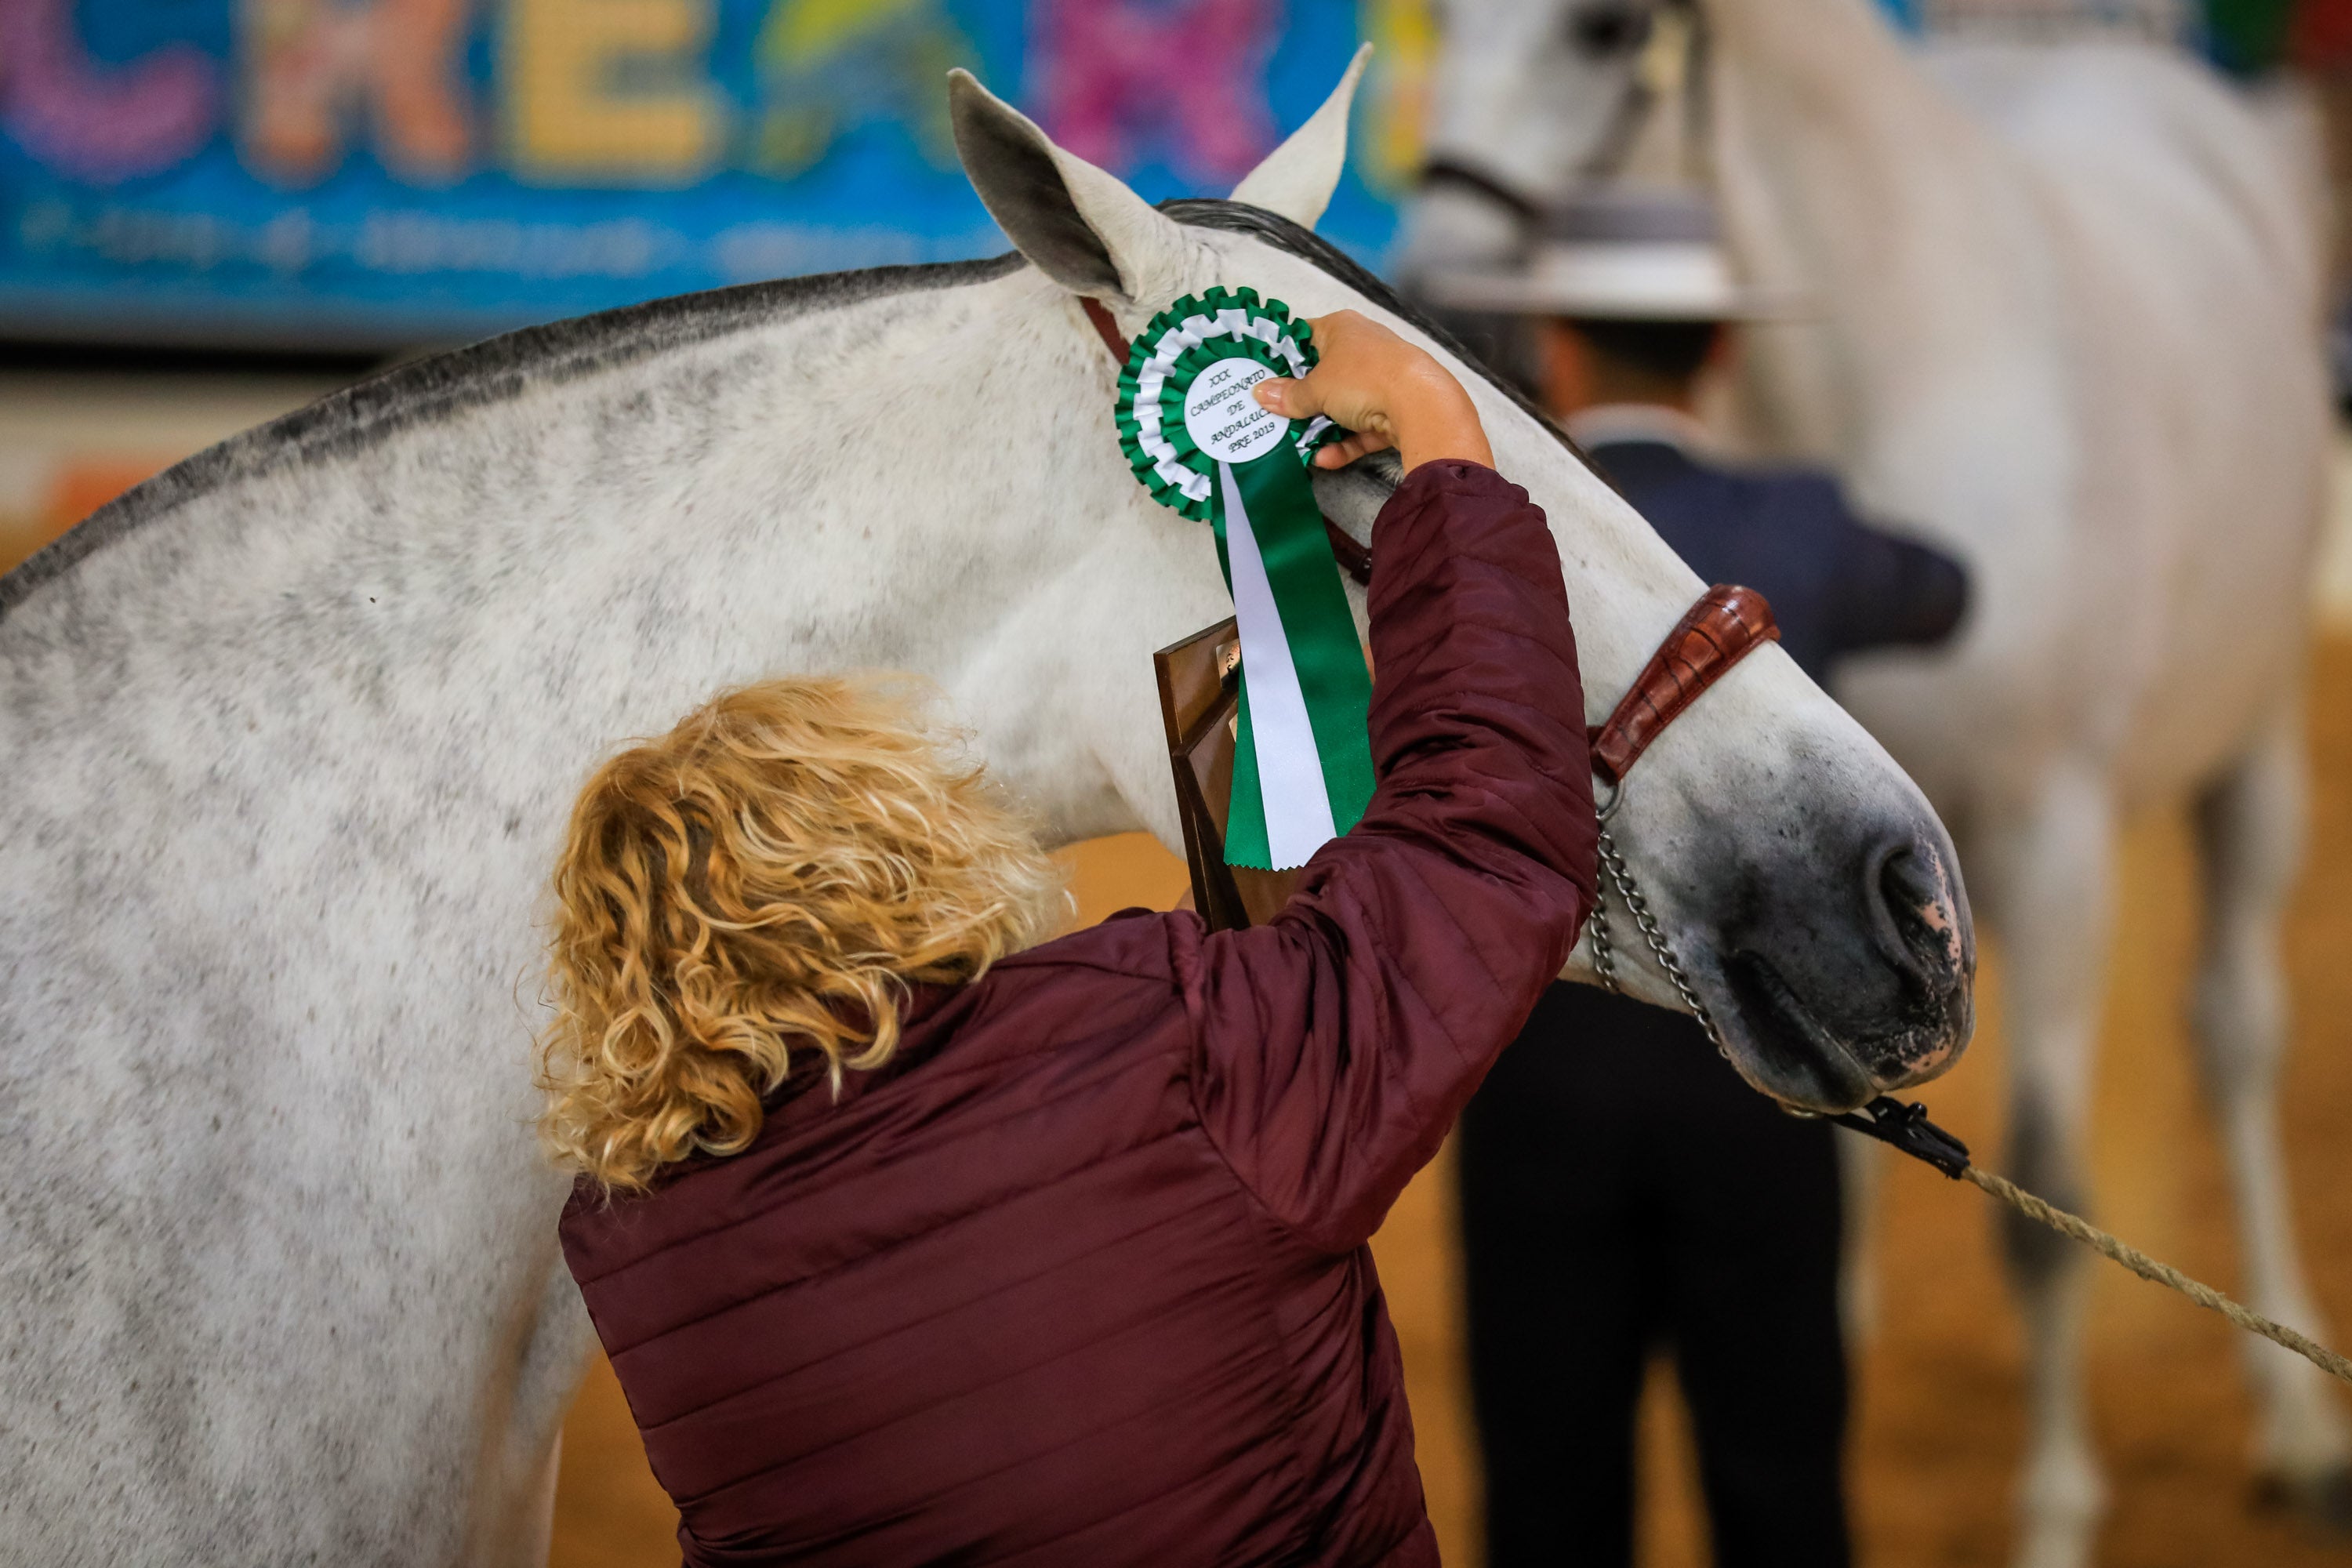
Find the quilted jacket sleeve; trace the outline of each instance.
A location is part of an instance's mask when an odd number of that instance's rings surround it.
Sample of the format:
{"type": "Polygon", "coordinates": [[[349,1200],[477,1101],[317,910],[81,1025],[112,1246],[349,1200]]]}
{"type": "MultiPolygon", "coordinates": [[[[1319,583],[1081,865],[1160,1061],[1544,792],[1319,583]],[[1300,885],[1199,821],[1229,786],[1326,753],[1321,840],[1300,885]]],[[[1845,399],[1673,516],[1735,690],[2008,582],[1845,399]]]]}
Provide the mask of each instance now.
{"type": "Polygon", "coordinates": [[[1427,463],[1409,475],[1377,521],[1369,608],[1376,676],[1370,724],[1378,789],[1362,822],[1315,856],[1291,904],[1266,927],[1205,936],[1191,920],[1171,925],[1175,962],[1194,1034],[1194,1096],[1205,1125],[1236,1174],[1294,1233],[1336,1252],[1366,1241],[1412,1174],[1434,1155],[1450,1124],[1563,963],[1592,900],[1596,832],[1576,653],[1556,545],[1526,492],[1475,463],[1427,463]]]}

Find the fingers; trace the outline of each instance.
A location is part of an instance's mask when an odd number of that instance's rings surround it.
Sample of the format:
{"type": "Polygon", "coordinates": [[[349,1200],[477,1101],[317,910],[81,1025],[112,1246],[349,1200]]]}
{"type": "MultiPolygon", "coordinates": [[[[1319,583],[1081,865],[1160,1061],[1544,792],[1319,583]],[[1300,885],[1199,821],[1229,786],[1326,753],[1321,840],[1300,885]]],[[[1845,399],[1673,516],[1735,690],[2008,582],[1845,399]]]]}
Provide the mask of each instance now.
{"type": "Polygon", "coordinates": [[[1252,391],[1262,406],[1281,416],[1295,419],[1309,419],[1323,412],[1316,389],[1308,381],[1276,377],[1259,382],[1252,391]]]}
{"type": "Polygon", "coordinates": [[[1325,395],[1326,371],[1350,385],[1378,376],[1387,368],[1377,361],[1391,350],[1405,351],[1408,347],[1391,331],[1351,309],[1307,319],[1324,367],[1303,379],[1275,378],[1260,383],[1255,390],[1261,405],[1286,417],[1302,420],[1330,413],[1343,424],[1349,422],[1333,412],[1325,395]]]}
{"type": "Polygon", "coordinates": [[[1307,321],[1320,349],[1328,352],[1336,344],[1352,338],[1376,336],[1393,340],[1394,334],[1355,310],[1343,309],[1325,315],[1307,318],[1307,321]]]}
{"type": "MultiPolygon", "coordinates": [[[[1257,383],[1253,391],[1261,405],[1278,416],[1294,419],[1310,418],[1322,410],[1311,377],[1304,381],[1278,377],[1257,383]]],[[[1351,432],[1343,438],[1318,448],[1314,459],[1317,466],[1328,470],[1343,467],[1368,454],[1388,448],[1393,442],[1385,433],[1367,430],[1351,432]]]]}
{"type": "Polygon", "coordinates": [[[1316,465],[1328,470],[1342,468],[1362,457],[1389,447],[1393,444],[1388,436],[1375,432],[1356,432],[1341,440],[1328,444],[1318,450],[1315,459],[1316,465]]]}
{"type": "Polygon", "coordinates": [[[1393,446],[1408,470],[1430,460],[1458,459],[1492,467],[1493,458],[1474,400],[1441,362],[1379,323],[1350,310],[1309,319],[1318,353],[1318,368],[1303,378],[1268,378],[1253,388],[1259,404],[1270,412],[1295,421],[1325,416],[1351,434],[1318,452],[1316,466],[1330,470],[1393,446]]]}
{"type": "Polygon", "coordinates": [[[1318,353],[1318,367],[1304,378],[1273,377],[1257,384],[1253,392],[1263,408],[1286,418],[1303,421],[1324,415],[1350,433],[1318,451],[1317,467],[1332,470],[1397,444],[1391,402],[1401,395],[1409,400],[1425,397],[1416,387],[1425,365],[1434,365],[1426,354],[1382,325],[1350,309],[1307,319],[1318,353]]]}
{"type": "MultiPolygon", "coordinates": [[[[1273,378],[1258,383],[1252,390],[1262,406],[1283,417],[1304,420],[1325,411],[1312,375],[1306,379],[1273,378]]],[[[1341,468],[1368,454],[1389,448],[1394,443],[1388,434],[1376,430],[1357,430],[1319,448],[1314,459],[1317,466],[1328,470],[1341,468]]]]}

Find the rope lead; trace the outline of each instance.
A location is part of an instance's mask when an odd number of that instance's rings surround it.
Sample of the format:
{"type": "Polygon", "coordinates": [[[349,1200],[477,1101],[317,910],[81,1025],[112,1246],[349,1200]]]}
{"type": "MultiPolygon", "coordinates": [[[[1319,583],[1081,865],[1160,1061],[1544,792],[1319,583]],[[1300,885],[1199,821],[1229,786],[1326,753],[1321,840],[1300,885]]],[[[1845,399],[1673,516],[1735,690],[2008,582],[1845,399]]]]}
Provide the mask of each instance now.
{"type": "Polygon", "coordinates": [[[2253,1311],[2231,1298],[2126,1244],[2114,1236],[2021,1188],[2004,1177],[1972,1164],[1966,1145],[1927,1120],[1925,1106],[1881,1097],[1861,1111],[1831,1118],[1841,1125],[1889,1144],[1928,1163],[1955,1180],[1965,1180],[2028,1217],[2097,1252],[2144,1279],[2167,1287],[2241,1328],[2301,1355],[2338,1380],[2352,1385],[2352,1361],[2300,1332],[2253,1311]]]}
{"type": "MultiPolygon", "coordinates": [[[[2352,1361],[2130,1247],[2110,1234],[1972,1163],[1966,1145],[1927,1119],[1926,1106],[1880,1096],[1861,1110],[1828,1119],[1929,1163],[1953,1180],[1966,1180],[2019,1212],[2102,1255],[2143,1279],[2168,1288],[2246,1331],[2297,1353],[2340,1381],[2352,1385],[2352,1361]]],[[[1599,812],[1598,858],[1603,879],[1587,922],[1595,969],[1603,986],[1614,994],[1621,990],[1608,913],[1608,891],[1612,885],[1653,958],[1721,1055],[1729,1056],[1714,1019],[1697,994],[1652,911],[1611,831],[1609,820],[1622,798],[1622,782],[1599,812]]]]}
{"type": "Polygon", "coordinates": [[[2240,1328],[2294,1352],[2339,1380],[2352,1385],[2352,1361],[2294,1330],[2251,1310],[2228,1296],[2139,1251],[2077,1216],[2051,1205],[1996,1173],[1970,1165],[1962,1172],[1963,1177],[1986,1193],[2012,1205],[2021,1213],[2090,1247],[2143,1279],[2168,1287],[2198,1304],[2217,1312],[2240,1328]]]}

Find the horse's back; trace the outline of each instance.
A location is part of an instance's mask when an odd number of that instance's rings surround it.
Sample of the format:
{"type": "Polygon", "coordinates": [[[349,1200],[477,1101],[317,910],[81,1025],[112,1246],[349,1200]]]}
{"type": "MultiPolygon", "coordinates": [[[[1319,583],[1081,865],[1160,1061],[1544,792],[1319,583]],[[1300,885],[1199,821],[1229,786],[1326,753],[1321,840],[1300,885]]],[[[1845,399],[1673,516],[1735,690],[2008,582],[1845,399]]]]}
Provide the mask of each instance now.
{"type": "Polygon", "coordinates": [[[2128,793],[2146,799],[2193,785],[2234,756],[2291,683],[2304,638],[2303,596],[2322,502],[2328,417],[2318,327],[2323,227],[2298,163],[2293,115],[2267,115],[2240,92],[2174,50],[2115,42],[2056,47],[1951,46],[1933,51],[1934,68],[2040,181],[2052,227],[2071,259],[2077,314],[2057,339],[2073,359],[2083,457],[2080,502],[2093,569],[2124,567],[2123,552],[2159,563],[2160,595],[2139,636],[2147,650],[2114,769],[2128,793]]]}
{"type": "Polygon", "coordinates": [[[1990,330],[1997,363],[1914,367],[1951,383],[1946,417],[1987,461],[2000,505],[1969,512],[1946,472],[1901,498],[1969,554],[1984,594],[1966,644],[1936,660],[1874,661],[1842,679],[1841,695],[1948,805],[2006,796],[2065,758],[2105,774],[2131,803],[2178,796],[2227,765],[2292,685],[2305,628],[2300,613],[2324,482],[2328,416],[2315,304],[2315,228],[2275,131],[2209,72],[2152,47],[2108,44],[2043,47],[1966,43],[1928,48],[1929,70],[1986,128],[2025,203],[1985,218],[1981,278],[2003,280],[1990,330]],[[2058,575],[2020,574],[2018,552],[2052,554],[2058,575]],[[2016,416],[2036,388],[2053,394],[2049,407],[2021,427],[2016,416]]]}
{"type": "Polygon", "coordinates": [[[2124,41],[2044,46],[1963,42],[1931,46],[1923,56],[1928,72],[1989,131],[2057,189],[2071,215],[2116,242],[2172,253],[2230,243],[2250,246],[2283,295],[2316,302],[2325,223],[2306,174],[2318,157],[2314,121],[2282,100],[2256,100],[2174,49],[2124,41]]]}

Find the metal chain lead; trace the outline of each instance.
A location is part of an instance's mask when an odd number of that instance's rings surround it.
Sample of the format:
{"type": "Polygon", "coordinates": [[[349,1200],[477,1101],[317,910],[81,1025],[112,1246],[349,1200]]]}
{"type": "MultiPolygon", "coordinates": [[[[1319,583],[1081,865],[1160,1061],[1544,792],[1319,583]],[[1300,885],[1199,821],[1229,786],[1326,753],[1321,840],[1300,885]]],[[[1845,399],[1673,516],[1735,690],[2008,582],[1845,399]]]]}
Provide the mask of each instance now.
{"type": "Polygon", "coordinates": [[[1606,887],[1598,885],[1595,905],[1588,919],[1587,928],[1592,948],[1596,970],[1603,988],[1613,995],[1622,994],[1615,971],[1613,952],[1609,931],[1606,887]]]}
{"type": "MultiPolygon", "coordinates": [[[[1661,969],[1717,1051],[1727,1059],[1729,1056],[1711,1014],[1696,991],[1638,888],[1605,820],[1598,827],[1599,858],[1634,925],[1661,969]]],[[[1596,969],[1605,989],[1621,994],[1607,914],[1608,889],[1601,887],[1594,909],[1588,920],[1596,969]]]]}

